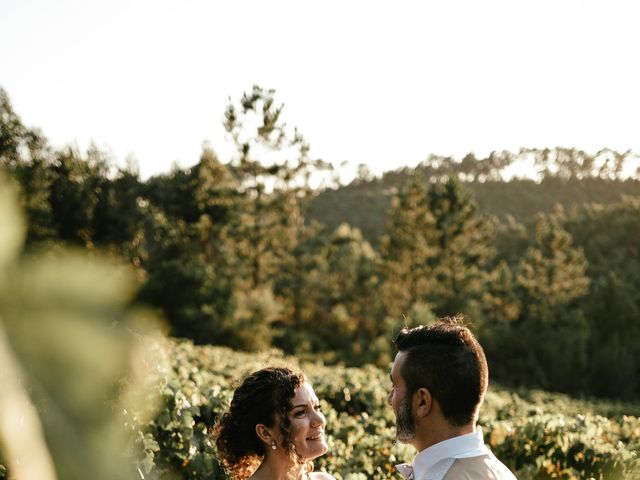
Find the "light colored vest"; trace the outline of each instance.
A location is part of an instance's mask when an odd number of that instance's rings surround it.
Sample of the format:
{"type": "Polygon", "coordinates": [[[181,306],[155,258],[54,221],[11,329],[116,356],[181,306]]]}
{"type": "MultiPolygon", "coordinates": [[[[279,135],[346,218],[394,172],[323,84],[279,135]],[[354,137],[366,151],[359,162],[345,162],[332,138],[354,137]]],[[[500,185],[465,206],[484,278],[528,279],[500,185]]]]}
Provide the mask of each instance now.
{"type": "Polygon", "coordinates": [[[510,480],[515,479],[514,475],[500,462],[492,455],[483,455],[479,456],[466,458],[457,458],[453,463],[445,475],[441,480],[478,480],[482,479],[491,480],[510,480]]]}

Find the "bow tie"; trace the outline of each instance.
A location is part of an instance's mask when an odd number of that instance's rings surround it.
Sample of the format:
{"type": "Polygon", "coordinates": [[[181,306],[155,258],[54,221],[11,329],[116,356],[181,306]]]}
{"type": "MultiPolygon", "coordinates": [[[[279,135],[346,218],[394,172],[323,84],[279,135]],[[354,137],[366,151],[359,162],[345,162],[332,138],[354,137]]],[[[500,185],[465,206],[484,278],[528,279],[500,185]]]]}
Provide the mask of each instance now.
{"type": "Polygon", "coordinates": [[[413,480],[414,478],[413,473],[413,469],[412,465],[405,463],[401,464],[399,464],[395,466],[396,470],[403,476],[405,480],[413,480]]]}

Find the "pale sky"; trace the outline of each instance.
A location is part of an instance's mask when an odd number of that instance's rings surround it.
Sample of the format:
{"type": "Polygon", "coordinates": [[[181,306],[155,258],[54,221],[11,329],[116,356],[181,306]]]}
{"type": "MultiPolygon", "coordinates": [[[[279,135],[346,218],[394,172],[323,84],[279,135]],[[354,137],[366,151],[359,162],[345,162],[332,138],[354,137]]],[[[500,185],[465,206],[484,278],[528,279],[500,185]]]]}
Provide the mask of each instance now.
{"type": "Polygon", "coordinates": [[[208,141],[225,163],[233,152],[221,124],[228,97],[238,98],[254,84],[275,89],[279,100],[285,103],[284,118],[290,126],[297,126],[311,144],[311,154],[337,165],[346,160],[353,168],[364,162],[375,173],[417,164],[431,153],[461,157],[470,151],[482,156],[493,150],[517,150],[521,147],[577,147],[593,153],[604,147],[640,152],[640,5],[635,1],[538,0],[340,1],[108,0],[0,0],[0,81],[25,125],[39,127],[56,148],[72,142],[84,150],[90,141],[110,150],[120,165],[131,155],[138,160],[143,177],[170,170],[172,164],[187,166],[197,163],[203,142],[208,141]]]}

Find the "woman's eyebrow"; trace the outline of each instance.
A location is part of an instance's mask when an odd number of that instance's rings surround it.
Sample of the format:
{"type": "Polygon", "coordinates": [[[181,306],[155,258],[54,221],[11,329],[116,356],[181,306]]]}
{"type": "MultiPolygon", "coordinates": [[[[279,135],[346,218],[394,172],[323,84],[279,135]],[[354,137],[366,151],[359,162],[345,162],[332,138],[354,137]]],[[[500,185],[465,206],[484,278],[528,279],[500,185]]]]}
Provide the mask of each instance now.
{"type": "Polygon", "coordinates": [[[301,407],[306,407],[306,404],[297,404],[299,405],[295,405],[291,408],[293,409],[301,407]]]}

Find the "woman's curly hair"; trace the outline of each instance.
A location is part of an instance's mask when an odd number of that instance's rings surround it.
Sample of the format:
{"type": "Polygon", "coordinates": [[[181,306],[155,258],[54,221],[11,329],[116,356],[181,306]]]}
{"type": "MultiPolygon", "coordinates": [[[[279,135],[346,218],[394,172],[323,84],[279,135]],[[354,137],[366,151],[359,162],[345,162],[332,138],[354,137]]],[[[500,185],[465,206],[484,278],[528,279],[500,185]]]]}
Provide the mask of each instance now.
{"type": "Polygon", "coordinates": [[[270,427],[275,425],[278,419],[283,443],[277,447],[284,449],[294,461],[299,460],[293,444],[288,413],[292,407],[292,402],[296,389],[306,381],[304,374],[284,367],[269,367],[251,373],[235,391],[228,411],[219,417],[213,429],[213,435],[216,445],[219,459],[226,470],[235,480],[243,480],[250,477],[260,464],[266,453],[264,444],[257,434],[255,428],[257,424],[263,424],[270,427]]]}

